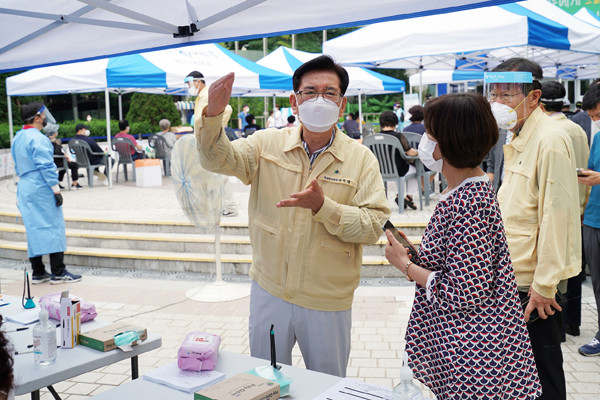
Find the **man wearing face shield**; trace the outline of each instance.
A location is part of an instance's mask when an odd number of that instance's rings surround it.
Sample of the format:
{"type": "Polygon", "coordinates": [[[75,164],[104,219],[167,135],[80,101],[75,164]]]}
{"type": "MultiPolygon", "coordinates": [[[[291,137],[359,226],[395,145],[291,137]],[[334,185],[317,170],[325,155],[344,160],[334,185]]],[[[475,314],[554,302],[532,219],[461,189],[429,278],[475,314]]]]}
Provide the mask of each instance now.
{"type": "Polygon", "coordinates": [[[520,297],[524,301],[529,298],[524,314],[543,391],[542,399],[566,399],[566,392],[561,347],[561,307],[557,301],[557,292],[565,292],[567,279],[580,273],[581,265],[581,243],[578,193],[575,154],[571,140],[563,133],[559,125],[540,109],[542,70],[539,65],[526,59],[517,58],[506,61],[484,76],[485,90],[500,128],[509,129],[513,134],[512,141],[504,146],[505,166],[504,182],[497,193],[520,297]],[[534,313],[539,314],[539,319],[534,320],[534,313]]]}
{"type": "MultiPolygon", "coordinates": [[[[208,103],[209,86],[206,85],[204,75],[198,71],[193,71],[188,74],[184,80],[188,87],[187,89],[190,96],[197,96],[195,101],[194,120],[194,131],[197,132],[198,121],[201,119],[202,111],[208,103]]],[[[228,178],[223,176],[224,189],[223,192],[223,208],[222,215],[229,217],[237,216],[237,204],[234,198],[231,189],[228,184],[228,178]]],[[[223,127],[226,127],[232,113],[232,107],[228,104],[223,112],[222,123],[223,127]]]]}
{"type": "Polygon", "coordinates": [[[63,200],[60,191],[57,171],[53,156],[53,147],[48,137],[41,132],[47,122],[56,123],[54,119],[44,105],[39,102],[24,104],[21,109],[21,115],[25,124],[21,130],[16,133],[11,150],[16,172],[20,179],[18,183],[17,194],[17,202],[26,230],[28,255],[33,269],[32,280],[33,285],[49,281],[53,284],[75,282],[81,280],[81,276],[69,273],[66,269],[63,261],[66,245],[65,224],[62,209],[63,200]],[[44,254],[49,254],[52,274],[46,272],[42,259],[44,254]]]}
{"type": "Polygon", "coordinates": [[[291,364],[291,350],[297,341],[308,369],[345,377],[350,350],[351,312],[354,291],[358,285],[362,260],[362,244],[375,243],[381,235],[381,225],[390,214],[377,160],[368,149],[341,132],[336,125],[346,106],[345,92],[349,82],[347,71],[327,56],[321,56],[305,63],[296,70],[293,77],[294,94],[290,96],[291,108],[301,122],[300,126],[260,130],[246,138],[229,142],[222,126],[222,114],[230,99],[234,77],[232,72],[218,80],[210,88],[208,105],[198,115],[196,133],[202,166],[211,171],[236,176],[251,187],[249,206],[249,225],[253,254],[253,262],[249,274],[253,281],[251,290],[249,328],[251,354],[256,357],[270,359],[268,328],[274,323],[277,334],[275,338],[278,358],[282,363],[291,364]]]}

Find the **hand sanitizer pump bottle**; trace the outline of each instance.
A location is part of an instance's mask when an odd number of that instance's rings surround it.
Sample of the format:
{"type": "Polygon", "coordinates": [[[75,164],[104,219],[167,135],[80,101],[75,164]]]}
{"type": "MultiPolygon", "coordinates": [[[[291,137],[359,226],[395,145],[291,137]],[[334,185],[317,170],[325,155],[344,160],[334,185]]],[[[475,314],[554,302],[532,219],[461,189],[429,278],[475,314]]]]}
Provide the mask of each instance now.
{"type": "Polygon", "coordinates": [[[34,362],[39,365],[48,365],[54,363],[57,357],[57,349],[56,326],[48,321],[48,312],[45,308],[43,303],[40,303],[39,321],[33,328],[34,362]]]}
{"type": "Polygon", "coordinates": [[[413,382],[413,376],[411,368],[408,365],[408,357],[406,352],[404,352],[403,357],[403,367],[401,368],[400,375],[401,380],[400,384],[396,386],[393,390],[392,395],[392,400],[420,400],[424,399],[421,392],[420,388],[413,382]]]}

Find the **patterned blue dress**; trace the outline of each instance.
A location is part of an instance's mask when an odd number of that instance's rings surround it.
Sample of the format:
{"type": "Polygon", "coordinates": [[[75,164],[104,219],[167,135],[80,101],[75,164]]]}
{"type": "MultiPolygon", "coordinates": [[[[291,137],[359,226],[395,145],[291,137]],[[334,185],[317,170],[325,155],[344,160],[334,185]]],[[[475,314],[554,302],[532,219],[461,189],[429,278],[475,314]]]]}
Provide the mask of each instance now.
{"type": "Polygon", "coordinates": [[[406,334],[406,349],[415,377],[432,390],[438,400],[451,399],[532,399],[541,395],[541,388],[520,303],[500,212],[494,191],[486,177],[469,178],[450,194],[441,198],[426,229],[419,252],[423,267],[437,272],[430,278],[428,299],[427,288],[417,285],[414,302],[406,334]]]}

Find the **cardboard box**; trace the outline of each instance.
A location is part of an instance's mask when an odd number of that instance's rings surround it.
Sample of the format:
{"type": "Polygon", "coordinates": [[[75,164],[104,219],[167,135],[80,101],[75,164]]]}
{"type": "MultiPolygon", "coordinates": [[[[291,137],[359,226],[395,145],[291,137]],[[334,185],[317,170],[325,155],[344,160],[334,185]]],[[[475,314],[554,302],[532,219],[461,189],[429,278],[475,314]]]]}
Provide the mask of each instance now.
{"type": "Polygon", "coordinates": [[[81,316],[81,311],[79,299],[70,299],[68,290],[61,293],[60,303],[61,329],[61,348],[74,348],[78,343],[78,335],[80,334],[81,316]]]}
{"type": "MultiPolygon", "coordinates": [[[[135,331],[140,333],[140,340],[144,341],[147,337],[147,333],[146,329],[131,325],[127,323],[114,323],[101,328],[84,333],[79,334],[79,344],[104,352],[112,350],[117,348],[114,338],[114,336],[127,331],[135,331]]],[[[137,345],[137,341],[132,344],[137,345]]]]}
{"type": "Polygon", "coordinates": [[[275,400],[279,398],[280,394],[280,388],[278,384],[266,379],[245,373],[241,373],[209,387],[199,391],[194,394],[194,400],[275,400]]]}
{"type": "Polygon", "coordinates": [[[141,159],[135,161],[136,175],[136,186],[141,187],[147,187],[162,186],[162,179],[161,160],[157,159],[141,159]]]}

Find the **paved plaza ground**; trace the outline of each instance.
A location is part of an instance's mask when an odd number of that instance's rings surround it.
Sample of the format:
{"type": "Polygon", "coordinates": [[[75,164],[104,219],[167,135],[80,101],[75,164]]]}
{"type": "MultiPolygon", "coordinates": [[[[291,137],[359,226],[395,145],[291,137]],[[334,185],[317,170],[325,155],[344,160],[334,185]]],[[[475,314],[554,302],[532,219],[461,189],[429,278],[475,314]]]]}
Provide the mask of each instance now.
{"type": "MultiPolygon", "coordinates": [[[[163,345],[160,349],[139,356],[140,374],[176,359],[176,351],[187,333],[196,329],[222,335],[222,349],[249,355],[248,336],[249,298],[217,303],[197,302],[186,298],[186,291],[208,285],[214,277],[190,273],[153,272],[116,269],[98,269],[67,266],[71,271],[83,274],[83,281],[68,286],[72,293],[96,304],[99,318],[116,321],[123,319],[162,335],[163,345]]],[[[363,279],[356,293],[353,309],[352,347],[348,376],[389,387],[398,383],[404,343],[404,335],[413,296],[413,286],[400,278],[363,279]]],[[[186,221],[179,209],[171,183],[167,178],[161,188],[137,188],[133,184],[121,182],[112,189],[102,186],[64,193],[64,211],[66,217],[130,219],[157,218],[164,220],[186,221]]],[[[597,328],[595,304],[589,277],[583,288],[583,321],[580,337],[568,336],[563,348],[569,400],[600,399],[600,357],[585,358],[577,353],[577,348],[590,340],[597,328]]],[[[64,400],[80,400],[105,391],[130,379],[130,366],[127,360],[55,385],[64,400]]],[[[0,249],[0,276],[2,293],[20,296],[22,292],[22,270],[29,265],[25,260],[17,261],[3,258],[0,249]]],[[[0,181],[0,209],[7,212],[16,211],[15,200],[16,189],[11,179],[0,181]]],[[[233,179],[231,183],[240,207],[240,214],[233,218],[240,221],[247,219],[248,188],[233,179]]],[[[393,220],[419,221],[430,216],[433,205],[426,210],[399,215],[396,208],[393,220]]],[[[32,295],[38,298],[42,295],[67,288],[63,285],[41,284],[32,287],[32,295]]],[[[249,286],[250,282],[246,276],[226,276],[225,280],[231,285],[249,286]]],[[[304,366],[297,346],[294,351],[293,365],[304,366]]],[[[42,390],[42,399],[52,399],[48,391],[42,390]]],[[[17,400],[25,400],[30,396],[18,396],[17,400]]]]}

